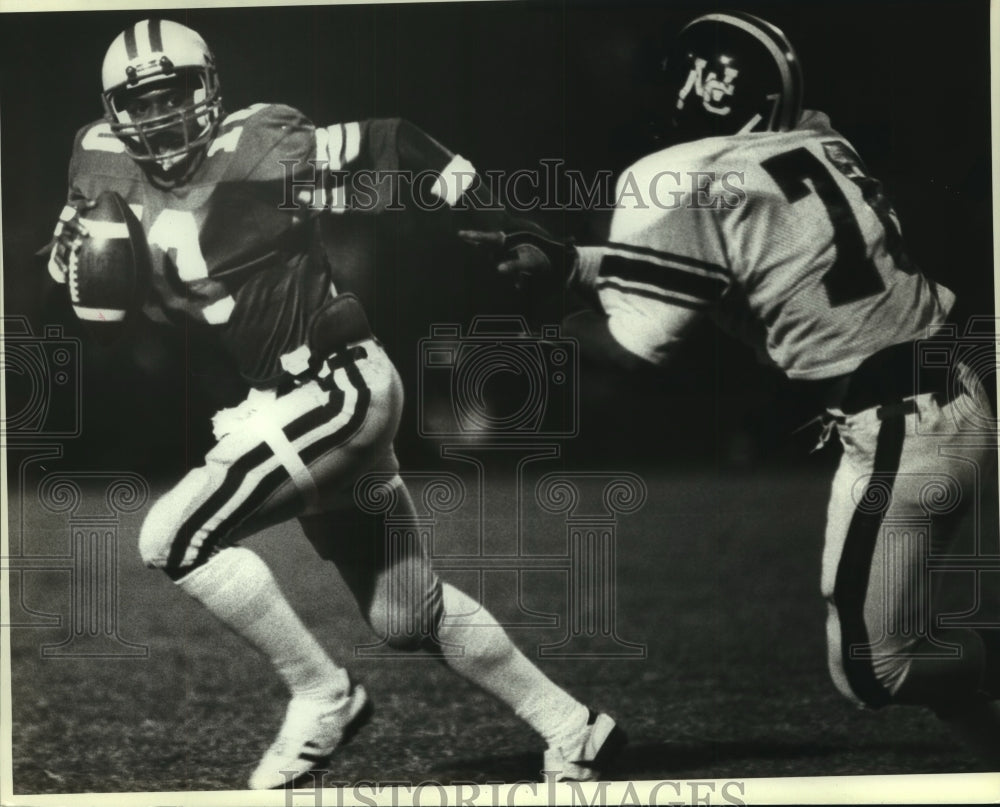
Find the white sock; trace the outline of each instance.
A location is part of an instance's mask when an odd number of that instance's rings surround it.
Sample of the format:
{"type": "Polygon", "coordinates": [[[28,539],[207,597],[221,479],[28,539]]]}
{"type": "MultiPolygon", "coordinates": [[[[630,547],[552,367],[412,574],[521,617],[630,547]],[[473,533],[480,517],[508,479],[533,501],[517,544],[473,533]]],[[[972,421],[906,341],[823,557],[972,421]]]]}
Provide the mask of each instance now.
{"type": "Polygon", "coordinates": [[[445,648],[445,662],[456,672],[507,704],[552,746],[558,746],[578,734],[587,721],[589,710],[548,678],[517,648],[493,616],[480,604],[448,583],[442,583],[442,594],[444,618],[438,637],[445,644],[457,645],[465,650],[460,656],[454,648],[445,648]]]}
{"type": "Polygon", "coordinates": [[[293,696],[324,698],[336,698],[347,694],[350,685],[347,672],[332,661],[302,622],[286,600],[269,568],[257,554],[243,547],[230,547],[219,552],[206,563],[178,581],[179,587],[207,608],[213,615],[266,656],[287,685],[293,696]]]}

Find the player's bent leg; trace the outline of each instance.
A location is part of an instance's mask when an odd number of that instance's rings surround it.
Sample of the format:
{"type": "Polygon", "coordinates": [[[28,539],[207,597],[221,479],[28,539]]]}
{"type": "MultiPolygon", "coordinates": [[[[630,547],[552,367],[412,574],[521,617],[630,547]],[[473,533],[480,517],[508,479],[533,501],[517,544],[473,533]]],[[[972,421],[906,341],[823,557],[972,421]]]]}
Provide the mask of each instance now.
{"type": "Polygon", "coordinates": [[[195,469],[152,507],[140,534],[140,551],[146,563],[177,577],[206,561],[214,552],[264,528],[302,514],[327,509],[340,497],[349,497],[355,479],[389,457],[402,405],[402,393],[398,375],[381,348],[370,340],[346,353],[326,375],[308,382],[279,397],[275,392],[252,391],[243,405],[219,413],[214,420],[218,442],[207,454],[204,467],[195,469]]]}
{"type": "MultiPolygon", "coordinates": [[[[291,609],[266,566],[255,554],[232,545],[244,536],[318,506],[322,492],[344,485],[338,474],[359,472],[372,455],[386,452],[398,419],[398,402],[388,395],[399,382],[387,360],[369,363],[363,346],[328,364],[329,374],[292,389],[286,394],[254,393],[239,407],[219,414],[215,421],[219,443],[207,454],[205,466],[191,472],[150,510],[140,536],[140,552],[146,564],[164,569],[180,588],[206,606],[218,618],[267,656],[288,685],[293,697],[279,735],[250,779],[253,788],[281,786],[297,773],[305,773],[349,735],[367,713],[367,697],[360,687],[352,688],[345,671],[332,662],[291,609]]],[[[376,355],[382,353],[372,341],[368,348],[376,355]]]]}
{"type": "Polygon", "coordinates": [[[877,664],[872,652],[872,641],[880,636],[880,598],[871,591],[880,584],[872,566],[881,565],[878,544],[882,531],[882,519],[899,465],[902,437],[899,423],[894,421],[887,427],[879,418],[874,408],[849,416],[838,416],[837,429],[843,448],[841,460],[833,480],[828,507],[822,567],[821,589],[827,604],[826,634],[829,672],[837,690],[856,705],[877,708],[890,703],[886,677],[892,667],[877,664]]]}
{"type": "MultiPolygon", "coordinates": [[[[934,629],[932,634],[919,639],[910,650],[911,659],[893,694],[893,703],[926,705],[970,746],[993,765],[1000,764],[1000,657],[1000,637],[994,629],[954,628],[934,629]]],[[[984,446],[985,441],[973,435],[982,434],[983,424],[993,421],[991,405],[979,379],[964,366],[959,366],[957,375],[961,392],[940,407],[935,400],[921,402],[917,413],[921,433],[907,444],[918,456],[908,462],[929,477],[947,475],[960,491],[965,507],[952,512],[935,514],[931,523],[930,552],[938,555],[946,553],[962,524],[958,516],[979,498],[972,494],[980,486],[995,485],[995,453],[984,446]],[[965,434],[973,434],[972,440],[963,440],[965,434]]],[[[921,502],[923,491],[911,483],[899,492],[904,502],[921,502]]],[[[907,482],[920,478],[915,474],[907,482]]]]}
{"type": "MultiPolygon", "coordinates": [[[[548,742],[544,771],[558,780],[592,781],[626,741],[625,734],[608,715],[596,715],[551,681],[515,646],[499,623],[482,605],[453,586],[439,579],[416,530],[386,529],[384,517],[356,512],[327,517],[303,517],[303,528],[320,555],[336,563],[370,625],[389,647],[405,653],[422,648],[436,654],[453,670],[508,705],[548,742]]],[[[397,499],[395,517],[415,512],[404,484],[398,477],[393,482],[397,499]]]]}
{"type": "Polygon", "coordinates": [[[228,547],[215,554],[208,561],[177,580],[179,587],[206,607],[215,617],[267,657],[288,687],[292,695],[278,738],[267,751],[248,781],[252,789],[281,787],[294,775],[300,774],[316,766],[342,742],[363,713],[367,699],[362,687],[352,687],[347,672],[333,662],[304,625],[284,597],[266,564],[254,553],[242,547],[228,547]]]}
{"type": "MultiPolygon", "coordinates": [[[[302,516],[300,520],[305,534],[321,557],[334,563],[357,603],[364,618],[387,647],[404,653],[430,647],[441,616],[441,599],[440,584],[417,532],[406,529],[405,525],[388,528],[385,513],[372,514],[353,508],[330,513],[302,516]]],[[[408,492],[398,475],[388,483],[399,503],[397,515],[413,511],[408,492]]],[[[394,473],[395,457],[390,454],[380,464],[380,471],[394,473]]]]}
{"type": "Polygon", "coordinates": [[[494,616],[475,600],[448,583],[442,583],[442,620],[437,634],[442,650],[442,658],[449,667],[511,707],[516,714],[544,738],[548,745],[543,762],[543,775],[559,781],[591,781],[599,779],[605,767],[627,741],[626,735],[610,716],[593,712],[554,683],[516,647],[494,616]]]}
{"type": "MultiPolygon", "coordinates": [[[[380,347],[369,340],[364,351],[347,362],[332,365],[332,384],[344,394],[331,399],[339,400],[340,414],[328,422],[317,416],[313,424],[315,440],[297,448],[315,486],[315,496],[303,496],[303,509],[298,512],[304,527],[328,522],[327,514],[305,515],[320,507],[334,505],[348,495],[358,477],[366,471],[397,468],[391,442],[398,424],[402,400],[401,386],[397,373],[380,347]]],[[[250,778],[251,790],[289,786],[303,774],[326,763],[338,746],[346,742],[369,720],[373,710],[365,690],[357,684],[338,699],[319,704],[293,697],[278,736],[250,778]]],[[[307,423],[310,415],[298,417],[297,423],[307,423]]]]}
{"type": "Polygon", "coordinates": [[[949,425],[948,408],[931,395],[914,398],[905,407],[874,409],[846,419],[840,430],[845,451],[831,493],[824,558],[823,591],[829,606],[827,627],[830,671],[837,688],[856,704],[876,708],[892,703],[922,705],[930,708],[958,728],[969,728],[959,732],[994,761],[1000,759],[1000,723],[986,706],[995,696],[996,648],[989,647],[980,633],[972,630],[934,631],[928,557],[945,552],[954,537],[961,509],[939,500],[937,513],[928,504],[950,486],[955,487],[956,501],[974,499],[965,492],[973,489],[987,456],[948,458],[947,445],[955,453],[954,425],[949,425]]]}
{"type": "Polygon", "coordinates": [[[294,697],[342,697],[349,687],[346,672],[331,660],[289,605],[268,567],[254,552],[238,546],[226,546],[201,559],[196,549],[185,556],[176,551],[179,527],[217,487],[210,482],[212,461],[206,467],[192,471],[152,507],[144,522],[140,537],[140,554],[147,565],[163,569],[181,590],[199,602],[221,622],[267,657],[294,697]]]}

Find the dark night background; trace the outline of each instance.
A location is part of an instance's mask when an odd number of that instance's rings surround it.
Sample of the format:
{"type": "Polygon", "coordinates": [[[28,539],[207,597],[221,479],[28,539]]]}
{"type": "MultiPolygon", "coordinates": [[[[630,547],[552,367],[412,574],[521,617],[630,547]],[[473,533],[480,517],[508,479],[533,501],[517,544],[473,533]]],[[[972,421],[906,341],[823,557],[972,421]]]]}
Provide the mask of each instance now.
{"type": "MultiPolygon", "coordinates": [[[[564,158],[569,169],[619,171],[643,153],[647,114],[658,101],[651,77],[664,39],[692,17],[717,6],[704,3],[477,3],[167,11],[160,15],[199,30],[215,52],[228,110],[261,101],[296,105],[320,125],[386,115],[406,117],[481,169],[537,168],[542,158],[564,158]]],[[[900,214],[911,254],[927,274],[963,294],[974,313],[994,313],[990,181],[989,7],[986,0],[939,2],[838,2],[724,3],[762,15],[782,28],[797,47],[806,75],[806,107],[825,110],[885,185],[900,214]]],[[[82,124],[100,116],[100,66],[106,47],[120,30],[153,12],[5,14],[0,32],[5,314],[26,314],[39,334],[44,323],[62,323],[66,334],[85,339],[82,376],[85,396],[83,436],[66,443],[66,459],[105,469],[176,472],[199,463],[209,440],[209,414],[237,394],[229,388],[207,395],[200,381],[219,374],[212,355],[189,334],[148,330],[140,348],[101,348],[87,341],[59,289],[54,295],[37,250],[46,242],[61,207],[73,134],[82,124]]],[[[671,373],[635,380],[584,368],[582,436],[563,447],[566,456],[581,462],[757,464],[806,454],[788,433],[812,415],[808,395],[755,365],[749,352],[706,327],[671,373]]],[[[449,224],[437,215],[424,225],[414,220],[362,221],[361,243],[376,254],[378,295],[370,301],[370,315],[404,376],[410,399],[398,442],[404,464],[431,461],[436,446],[416,438],[415,389],[418,341],[434,322],[468,323],[475,313],[515,313],[520,300],[490,273],[484,260],[449,235],[449,224]]],[[[586,240],[601,237],[603,217],[568,211],[538,217],[556,233],[586,240]]],[[[8,374],[8,409],[17,411],[20,378],[8,374]]]]}

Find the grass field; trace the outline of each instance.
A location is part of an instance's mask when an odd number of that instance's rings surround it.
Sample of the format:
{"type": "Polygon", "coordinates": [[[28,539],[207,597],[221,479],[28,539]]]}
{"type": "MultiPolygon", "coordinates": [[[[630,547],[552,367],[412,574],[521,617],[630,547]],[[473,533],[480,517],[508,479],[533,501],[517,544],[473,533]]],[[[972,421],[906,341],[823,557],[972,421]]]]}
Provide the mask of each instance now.
{"type": "MultiPolygon", "coordinates": [[[[646,645],[645,659],[542,659],[542,668],[581,699],[616,716],[632,738],[610,776],[633,779],[762,777],[959,772],[982,770],[927,713],[897,706],[876,714],[855,710],[834,691],[825,669],[822,604],[817,593],[822,531],[829,470],[804,473],[644,475],[650,496],[643,509],[617,519],[617,630],[622,639],[646,645]]],[[[281,684],[250,649],[224,631],[175,589],[161,573],[144,569],[133,544],[143,511],[123,516],[119,528],[119,635],[149,648],[148,659],[41,658],[41,647],[64,639],[69,627],[18,627],[12,631],[14,793],[239,789],[281,720],[286,702],[281,684]]],[[[430,659],[354,658],[353,647],[373,640],[331,566],[319,566],[297,526],[272,529],[247,543],[267,557],[292,600],[320,638],[368,689],[377,704],[373,722],[330,764],[336,781],[513,781],[536,778],[543,744],[505,709],[430,659]]],[[[67,516],[44,512],[25,496],[25,551],[39,555],[66,554],[67,516]]],[[[38,613],[69,614],[70,579],[66,571],[37,571],[24,574],[23,602],[38,613]]],[[[534,610],[565,614],[565,580],[557,571],[524,574],[524,603],[534,610]]],[[[525,534],[553,553],[564,547],[564,525],[526,505],[525,534]]],[[[447,555],[464,546],[472,522],[465,507],[438,523],[435,555],[447,555]]],[[[563,636],[564,627],[511,629],[516,642],[528,653],[563,636]]],[[[519,615],[510,599],[491,595],[488,605],[507,621],[519,615]]],[[[955,575],[956,603],[971,604],[971,576],[955,575]]],[[[474,594],[476,578],[466,571],[443,574],[474,594]]]]}

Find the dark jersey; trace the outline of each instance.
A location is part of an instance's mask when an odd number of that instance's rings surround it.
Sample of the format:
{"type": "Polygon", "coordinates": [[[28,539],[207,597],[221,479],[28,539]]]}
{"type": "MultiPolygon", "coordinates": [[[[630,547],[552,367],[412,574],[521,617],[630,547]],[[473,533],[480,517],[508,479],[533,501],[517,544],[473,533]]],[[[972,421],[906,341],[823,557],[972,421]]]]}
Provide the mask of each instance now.
{"type": "Polygon", "coordinates": [[[350,207],[350,199],[330,181],[338,172],[363,167],[396,170],[405,163],[412,143],[418,143],[421,166],[442,170],[454,157],[407,123],[394,119],[316,127],[298,111],[286,106],[257,104],[224,117],[199,166],[182,186],[158,187],[128,155],[105,121],[86,126],[77,134],[69,175],[69,201],[95,198],[105,189],[118,192],[140,218],[150,246],[153,265],[151,288],[143,309],[151,319],[162,322],[197,323],[215,332],[247,381],[256,386],[269,386],[281,374],[280,357],[304,343],[310,315],[334,292],[329,269],[316,234],[315,217],[325,209],[341,213],[350,207]]]}

